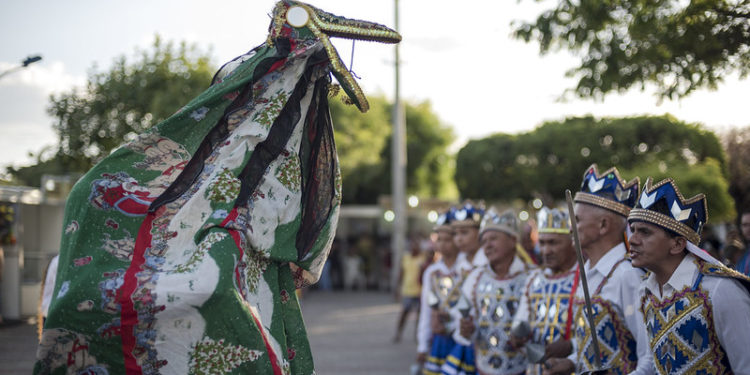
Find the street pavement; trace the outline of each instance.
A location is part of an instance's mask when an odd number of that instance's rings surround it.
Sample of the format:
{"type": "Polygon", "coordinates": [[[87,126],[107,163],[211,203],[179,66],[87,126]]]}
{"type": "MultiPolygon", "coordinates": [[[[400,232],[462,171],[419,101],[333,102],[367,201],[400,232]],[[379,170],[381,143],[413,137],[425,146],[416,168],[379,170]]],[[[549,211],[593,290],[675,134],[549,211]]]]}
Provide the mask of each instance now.
{"type": "MultiPolygon", "coordinates": [[[[407,374],[416,356],[416,344],[414,338],[414,326],[417,318],[412,315],[406,326],[402,341],[396,344],[392,342],[400,307],[389,294],[378,292],[331,292],[309,291],[304,294],[301,303],[316,366],[316,372],[320,375],[368,374],[366,375],[407,374]]],[[[33,367],[37,344],[36,327],[31,319],[17,324],[0,326],[0,375],[22,375],[30,374],[33,367]]]]}

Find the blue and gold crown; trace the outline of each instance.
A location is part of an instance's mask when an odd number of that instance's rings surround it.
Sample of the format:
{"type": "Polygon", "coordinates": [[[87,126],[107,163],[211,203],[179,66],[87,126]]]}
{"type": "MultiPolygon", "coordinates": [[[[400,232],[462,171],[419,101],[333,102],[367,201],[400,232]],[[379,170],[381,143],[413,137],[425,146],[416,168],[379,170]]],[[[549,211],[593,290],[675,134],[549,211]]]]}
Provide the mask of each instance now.
{"type": "Polygon", "coordinates": [[[565,210],[555,208],[551,209],[547,207],[544,207],[537,213],[538,233],[546,233],[569,234],[571,233],[571,229],[569,213],[565,210]]]}
{"type": "Polygon", "coordinates": [[[684,198],[670,177],[652,186],[650,177],[645,184],[635,207],[631,211],[628,217],[628,222],[642,221],[654,224],[686,238],[696,246],[700,241],[700,234],[708,218],[707,205],[705,195],[701,193],[689,199],[684,198]]]}
{"type": "Polygon", "coordinates": [[[455,207],[451,207],[443,213],[439,215],[433,228],[433,232],[444,231],[452,233],[454,231],[451,226],[451,222],[455,220],[454,216],[456,211],[455,207]]]}
{"type": "Polygon", "coordinates": [[[637,177],[627,182],[621,178],[617,169],[613,167],[600,174],[598,173],[596,164],[592,164],[585,173],[581,187],[581,191],[576,193],[574,200],[576,202],[586,203],[601,207],[627,217],[630,211],[635,205],[638,198],[640,179],[637,177]]]}
{"type": "Polygon", "coordinates": [[[500,231],[510,235],[517,239],[518,238],[519,226],[518,220],[515,213],[512,209],[507,210],[502,213],[498,214],[497,210],[492,206],[484,215],[482,219],[479,231],[480,238],[482,234],[487,231],[492,230],[500,231]]]}
{"type": "Polygon", "coordinates": [[[480,205],[476,205],[471,202],[466,202],[460,207],[455,209],[453,216],[453,220],[451,222],[451,226],[455,227],[460,226],[468,226],[479,227],[481,221],[484,214],[484,209],[480,205]]]}

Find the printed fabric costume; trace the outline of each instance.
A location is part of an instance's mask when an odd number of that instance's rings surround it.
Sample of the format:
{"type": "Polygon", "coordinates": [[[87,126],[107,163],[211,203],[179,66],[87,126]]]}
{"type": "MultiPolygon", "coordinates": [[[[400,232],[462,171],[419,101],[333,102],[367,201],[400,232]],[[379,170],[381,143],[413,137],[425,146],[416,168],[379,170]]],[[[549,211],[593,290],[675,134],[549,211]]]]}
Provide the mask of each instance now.
{"type": "MultiPolygon", "coordinates": [[[[427,267],[423,275],[422,284],[422,290],[418,328],[418,340],[417,353],[428,353],[422,374],[429,375],[440,374],[440,369],[450,351],[456,343],[451,336],[456,327],[455,322],[451,320],[444,323],[447,333],[433,333],[431,329],[432,310],[438,309],[447,311],[454,307],[459,299],[462,281],[471,269],[462,264],[457,258],[452,267],[448,267],[442,259],[427,267]]],[[[456,209],[452,208],[438,218],[434,232],[445,231],[452,233],[451,224],[456,209]]]]}
{"type": "MultiPolygon", "coordinates": [[[[535,269],[529,276],[520,301],[519,310],[514,322],[527,321],[531,329],[531,342],[547,345],[559,339],[569,340],[572,328],[573,316],[573,306],[570,302],[575,295],[579,282],[576,264],[569,270],[554,275],[550,269],[535,269]]],[[[565,234],[570,235],[571,231],[568,211],[543,207],[537,215],[538,229],[539,234],[548,233],[565,234]]],[[[529,365],[527,374],[541,374],[540,365],[529,365]]]]}
{"type": "MultiPolygon", "coordinates": [[[[605,253],[592,268],[588,259],[584,265],[591,298],[593,313],[601,351],[603,367],[610,368],[615,374],[627,374],[637,369],[636,373],[649,373],[648,347],[645,337],[645,331],[638,307],[637,291],[644,272],[640,269],[632,266],[628,257],[625,243],[621,242],[605,253]]],[[[591,165],[584,175],[581,191],[576,193],[574,201],[606,209],[626,218],[638,198],[639,188],[639,181],[637,177],[626,183],[614,167],[600,174],[596,165],[591,165]]],[[[573,353],[568,358],[577,364],[579,371],[592,371],[595,366],[595,354],[589,325],[584,312],[585,302],[582,288],[577,288],[575,299],[573,353]]]]}
{"type": "Polygon", "coordinates": [[[313,374],[315,369],[294,288],[318,279],[334,236],[340,201],[340,178],[327,99],[332,72],[361,111],[369,108],[362,92],[342,64],[327,35],[385,42],[398,42],[401,36],[384,26],[341,18],[299,2],[281,1],[275,7],[267,42],[222,67],[210,87],[177,113],[105,158],[78,181],[67,201],[56,285],[37,355],[34,374],[313,374]]]}
{"type": "Polygon", "coordinates": [[[661,289],[654,274],[649,274],[640,291],[642,311],[655,369],[660,374],[750,374],[750,357],[748,353],[750,340],[750,278],[727,267],[696,245],[700,242],[700,232],[708,217],[705,195],[701,194],[685,200],[671,179],[664,180],[652,186],[650,179],[645,184],[638,203],[629,216],[628,222],[644,221],[687,239],[687,254],[661,289]]]}
{"type": "MultiPolygon", "coordinates": [[[[475,269],[468,275],[462,289],[463,295],[468,301],[467,312],[473,319],[476,329],[471,338],[462,337],[458,329],[454,335],[457,344],[443,367],[443,374],[519,374],[525,372],[527,365],[526,354],[511,347],[508,341],[510,329],[520,301],[527,278],[532,269],[515,254],[507,274],[501,278],[496,274],[489,264],[475,269]],[[472,359],[476,373],[472,371],[472,359]]],[[[480,230],[480,236],[488,230],[502,231],[518,239],[518,225],[515,213],[511,210],[499,214],[492,208],[485,213],[480,230]]]]}

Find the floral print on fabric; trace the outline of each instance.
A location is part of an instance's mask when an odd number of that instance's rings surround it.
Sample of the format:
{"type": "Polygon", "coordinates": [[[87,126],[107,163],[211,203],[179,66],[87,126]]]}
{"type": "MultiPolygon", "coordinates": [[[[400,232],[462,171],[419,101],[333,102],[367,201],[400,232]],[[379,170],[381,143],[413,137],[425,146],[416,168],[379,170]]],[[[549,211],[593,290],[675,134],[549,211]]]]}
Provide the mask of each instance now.
{"type": "Polygon", "coordinates": [[[257,360],[263,353],[256,350],[250,350],[241,346],[234,346],[230,344],[226,344],[224,339],[216,340],[206,337],[195,345],[190,355],[190,369],[189,374],[194,375],[218,375],[227,373],[235,369],[244,362],[257,360]]]}
{"type": "MultiPolygon", "coordinates": [[[[315,88],[330,82],[325,64],[308,64],[307,58],[324,50],[320,43],[294,45],[300,50],[279,54],[275,48],[263,47],[220,83],[215,84],[173,116],[105,158],[80,179],[69,195],[65,215],[66,234],[62,236],[58,288],[51,304],[34,374],[66,373],[157,374],[260,373],[264,374],[315,373],[296,294],[291,268],[318,276],[318,265],[324,262],[335,231],[340,194],[333,194],[330,214],[323,218],[324,227],[304,262],[298,259],[295,239],[301,229],[302,164],[299,151],[310,142],[303,134],[314,133],[309,127],[330,127],[330,122],[306,119],[315,88]],[[277,124],[282,117],[289,135],[281,150],[261,165],[258,183],[248,193],[248,200],[238,200],[244,182],[239,176],[277,124]],[[64,360],[77,340],[76,349],[85,343],[87,359],[71,364],[64,360]],[[303,75],[324,81],[298,86],[303,75]],[[287,107],[295,107],[299,114],[280,116],[287,107]],[[259,74],[255,69],[271,69],[267,74],[259,74]],[[285,105],[294,97],[295,106],[285,105]],[[286,289],[284,298],[277,294],[286,289]]],[[[334,162],[332,175],[340,176],[334,162]]]]}
{"type": "Polygon", "coordinates": [[[228,169],[224,168],[216,177],[214,181],[210,183],[207,193],[207,198],[213,202],[224,203],[229,203],[235,200],[240,190],[241,183],[238,179],[234,177],[228,169]]]}

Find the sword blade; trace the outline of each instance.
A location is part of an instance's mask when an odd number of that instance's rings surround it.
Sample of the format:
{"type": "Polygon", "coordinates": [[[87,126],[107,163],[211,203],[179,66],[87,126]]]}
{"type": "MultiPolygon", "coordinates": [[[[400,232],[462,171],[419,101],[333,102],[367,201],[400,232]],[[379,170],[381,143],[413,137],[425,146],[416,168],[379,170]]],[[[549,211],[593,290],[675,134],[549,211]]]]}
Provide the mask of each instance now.
{"type": "MultiPolygon", "coordinates": [[[[577,221],[575,215],[572,196],[570,190],[566,188],[566,197],[571,225],[577,257],[579,269],[579,273],[581,280],[581,285],[583,289],[586,308],[585,310],[590,329],[592,339],[592,343],[595,353],[595,365],[597,369],[602,369],[601,357],[601,353],[597,335],[596,328],[594,322],[593,311],[588,286],[584,264],[583,256],[577,229],[577,221]]],[[[579,348],[579,350],[583,350],[585,348],[579,348]]]]}

